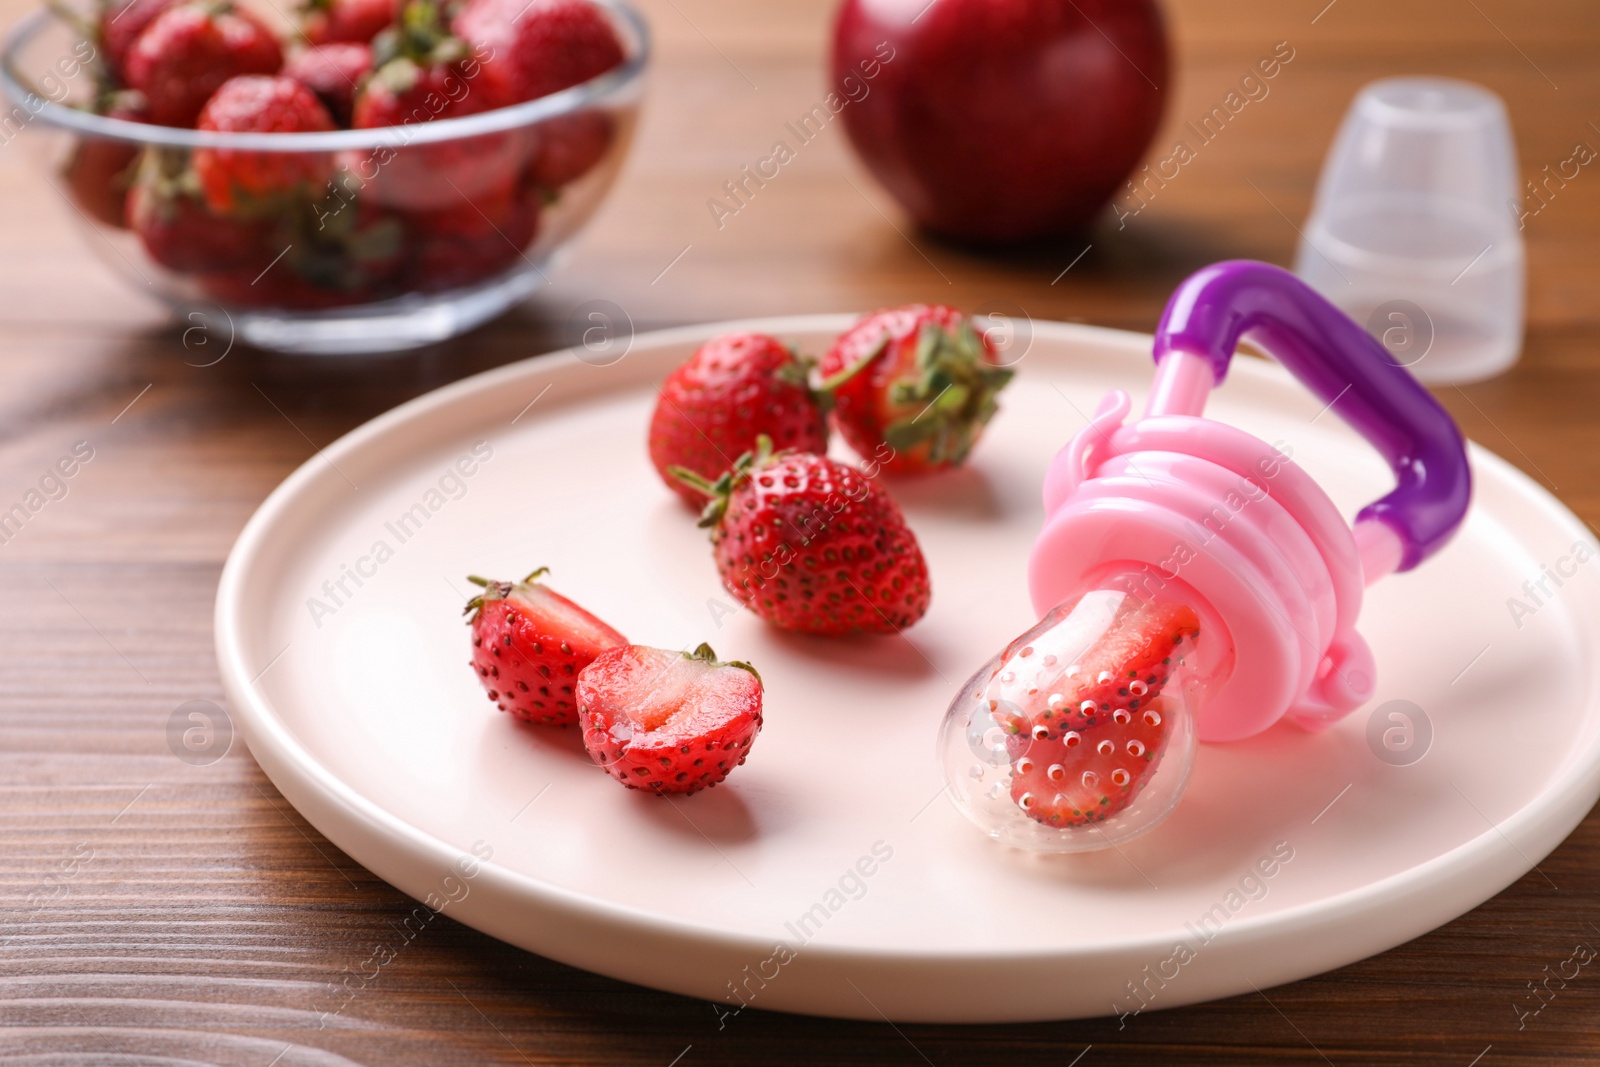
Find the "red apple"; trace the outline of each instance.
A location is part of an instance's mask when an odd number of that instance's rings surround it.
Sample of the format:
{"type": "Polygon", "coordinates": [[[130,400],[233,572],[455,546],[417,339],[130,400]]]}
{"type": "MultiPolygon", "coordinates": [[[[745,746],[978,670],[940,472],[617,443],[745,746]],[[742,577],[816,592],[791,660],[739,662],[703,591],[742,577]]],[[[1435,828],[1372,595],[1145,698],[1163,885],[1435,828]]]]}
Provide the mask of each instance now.
{"type": "Polygon", "coordinates": [[[1168,53],[1162,18],[1154,0],[844,0],[836,21],[832,68],[835,90],[849,100],[840,110],[852,143],[870,170],[922,226],[959,239],[997,244],[1082,230],[1114,194],[1143,155],[1160,120],[1168,75],[1168,53]]]}

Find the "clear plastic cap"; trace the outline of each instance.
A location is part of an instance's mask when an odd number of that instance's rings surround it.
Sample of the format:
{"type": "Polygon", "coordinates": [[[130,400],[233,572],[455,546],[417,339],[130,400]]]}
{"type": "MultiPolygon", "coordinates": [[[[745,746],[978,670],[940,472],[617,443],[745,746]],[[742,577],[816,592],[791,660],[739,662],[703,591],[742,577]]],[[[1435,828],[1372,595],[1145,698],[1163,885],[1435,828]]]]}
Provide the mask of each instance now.
{"type": "Polygon", "coordinates": [[[1460,382],[1492,376],[1514,363],[1521,349],[1524,307],[1524,263],[1516,155],[1506,110],[1499,97],[1479,85],[1447,78],[1401,76],[1368,84],[1352,103],[1327,159],[1297,257],[1296,272],[1385,344],[1393,359],[1427,382],[1460,382]]]}

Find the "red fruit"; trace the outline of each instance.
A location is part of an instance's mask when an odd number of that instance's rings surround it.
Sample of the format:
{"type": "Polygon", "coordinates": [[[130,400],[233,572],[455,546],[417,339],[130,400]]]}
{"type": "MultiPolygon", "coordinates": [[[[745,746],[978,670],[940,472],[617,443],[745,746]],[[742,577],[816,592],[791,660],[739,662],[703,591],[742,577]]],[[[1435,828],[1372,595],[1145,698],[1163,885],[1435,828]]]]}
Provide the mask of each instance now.
{"type": "Polygon", "coordinates": [[[221,3],[184,3],[165,10],[140,34],[126,56],[125,71],[127,83],[144,94],[150,122],[163,125],[192,126],[209,97],[226,81],[239,74],[275,74],[282,65],[282,52],[271,30],[249,11],[225,1],[221,3]]]}
{"type": "Polygon", "coordinates": [[[337,42],[308,48],[291,57],[283,68],[283,75],[296,81],[315,93],[340,125],[350,126],[355,96],[362,80],[372,69],[373,60],[371,48],[363,43],[337,42]]]}
{"type": "Polygon", "coordinates": [[[475,576],[468,579],[485,591],[468,602],[473,649],[471,662],[488,694],[500,709],[527,721],[560,726],[577,721],[578,707],[574,693],[580,673],[605,650],[627,645],[625,637],[576,604],[537,581],[547,570],[541,567],[519,583],[489,581],[475,576]]]}
{"type": "Polygon", "coordinates": [[[1159,765],[1169,735],[1170,719],[1162,716],[1160,702],[1137,713],[1119,711],[1116,718],[1087,731],[1071,731],[1057,739],[1035,742],[1027,754],[1012,763],[1011,797],[1029,817],[1051,826],[1074,826],[1100,822],[1124,810],[1144,787],[1159,765]]]}
{"type": "MultiPolygon", "coordinates": [[[[119,228],[127,228],[126,202],[142,151],[142,145],[108,138],[85,136],[79,139],[63,169],[73,199],[84,212],[100,222],[119,228]]],[[[144,121],[143,108],[127,98],[134,94],[116,94],[113,103],[104,113],[108,117],[132,121],[144,121]]]]}
{"type": "Polygon", "coordinates": [[[537,234],[540,208],[537,196],[530,190],[509,187],[468,202],[459,196],[452,208],[433,212],[412,212],[406,216],[410,231],[408,275],[411,288],[424,292],[438,292],[476,284],[526,261],[525,252],[537,234]]]}
{"type": "Polygon", "coordinates": [[[862,457],[876,460],[891,473],[909,474],[961,465],[997,408],[996,397],[1013,376],[1011,370],[996,365],[997,353],[986,337],[979,335],[962,312],[946,306],[913,304],[870,314],[838,338],[822,360],[821,372],[834,400],[834,423],[846,440],[862,457]]]}
{"type": "Polygon", "coordinates": [[[534,184],[546,190],[556,191],[587,173],[603,159],[615,135],[614,125],[610,116],[601,111],[584,111],[569,115],[555,117],[539,124],[532,132],[535,147],[528,167],[528,178],[534,184]]]}
{"type": "MultiPolygon", "coordinates": [[[[431,212],[458,207],[464,197],[471,199],[512,186],[525,162],[522,137],[511,132],[448,141],[375,150],[354,167],[363,178],[370,178],[373,194],[388,207],[431,212]]],[[[402,126],[478,113],[500,106],[504,101],[495,96],[490,86],[470,80],[467,73],[476,59],[464,63],[422,64],[403,56],[380,66],[368,79],[355,99],[351,124],[357,129],[402,126]]]]}
{"type": "Polygon", "coordinates": [[[588,81],[623,63],[625,52],[609,19],[598,6],[583,0],[468,0],[452,22],[452,31],[484,56],[481,77],[493,92],[511,102],[530,100],[588,81]]]}
{"type": "MultiPolygon", "coordinates": [[[[1034,819],[1052,825],[1075,825],[1100,821],[1126,808],[1148,781],[1165,750],[1171,727],[1171,701],[1162,698],[1164,689],[1199,633],[1198,616],[1186,604],[1157,604],[1129,599],[1090,647],[1023,706],[990,706],[1007,734],[1007,748],[1012,757],[1012,798],[1034,819]]],[[[1035,636],[1027,647],[1008,649],[1002,669],[1021,658],[1048,654],[1035,636]]],[[[1070,610],[1057,609],[1068,626],[1070,610]]]]}
{"type": "Polygon", "coordinates": [[[252,277],[268,266],[281,249],[272,247],[267,239],[270,231],[262,222],[212,214],[201,199],[185,195],[165,195],[152,183],[140,182],[130,192],[127,205],[129,223],[153,261],[179,273],[237,271],[252,277]]]}
{"type": "Polygon", "coordinates": [[[771,439],[776,449],[825,454],[829,431],[824,409],[808,384],[809,365],[777,340],[764,334],[726,334],[705,343],[667,378],[660,389],[648,433],[648,447],[652,463],[665,483],[691,505],[703,507],[707,495],[671,474],[674,466],[694,473],[709,483],[728,470],[737,457],[754,449],[761,434],[771,439]]]}
{"type": "Polygon", "coordinates": [[[845,0],[837,16],[832,57],[832,78],[840,96],[851,99],[841,112],[848,135],[866,165],[920,224],[956,237],[979,242],[1003,242],[1080,231],[1105,205],[1143,155],[1159,123],[1168,76],[1167,50],[1160,12],[1153,0],[945,0],[923,5],[845,0]]]}
{"type": "Polygon", "coordinates": [[[202,290],[220,304],[245,308],[306,311],[331,309],[369,302],[384,295],[370,288],[358,287],[329,288],[302,277],[286,261],[272,265],[252,266],[243,270],[202,275],[197,280],[202,290]]]}
{"type": "Polygon", "coordinates": [[[312,45],[335,43],[368,43],[380,32],[397,22],[399,12],[396,0],[310,0],[302,8],[300,23],[302,35],[312,45]]]}
{"type": "MultiPolygon", "coordinates": [[[[1072,664],[1061,664],[1062,675],[1038,694],[1036,703],[995,713],[1012,739],[1007,743],[1014,756],[1026,751],[1027,743],[1043,736],[1041,729],[1052,737],[1068,729],[1080,730],[1101,724],[1118,711],[1136,712],[1156,699],[1199,632],[1198,618],[1192,609],[1182,604],[1154,604],[1129,597],[1113,621],[1072,664]]],[[[1007,649],[1005,661],[1025,656],[1026,647],[1007,649]]],[[[1066,606],[1051,611],[1065,620],[1073,613],[1066,606]]]]}
{"type": "Polygon", "coordinates": [[[699,524],[710,528],[715,560],[725,589],[749,609],[781,629],[827,635],[857,632],[891,633],[912,625],[926,613],[930,597],[928,569],[916,539],[894,501],[856,469],[810,453],[771,454],[771,441],[763,437],[753,453],[747,453],[713,484],[685,470],[677,475],[712,498],[699,524]]]}
{"type": "Polygon", "coordinates": [[[584,745],[596,763],[625,786],[662,794],[691,794],[722,781],[733,768],[743,763],[762,724],[763,686],[754,668],[744,662],[719,662],[708,644],[701,644],[692,654],[628,644],[603,652],[578,675],[577,693],[584,745]]]}
{"type": "MultiPolygon", "coordinates": [[[[333,172],[332,156],[325,152],[257,152],[202,148],[194,152],[193,165],[206,201],[216,211],[225,213],[270,197],[278,196],[308,187],[323,187],[333,172]]],[[[335,128],[332,117],[310,89],[288,76],[236,76],[222,85],[201,110],[197,125],[200,130],[255,133],[328,131],[335,128]]]]}
{"type": "Polygon", "coordinates": [[[107,67],[114,77],[121,78],[127,54],[143,31],[161,14],[180,0],[123,0],[102,6],[99,21],[99,37],[107,67]]]}

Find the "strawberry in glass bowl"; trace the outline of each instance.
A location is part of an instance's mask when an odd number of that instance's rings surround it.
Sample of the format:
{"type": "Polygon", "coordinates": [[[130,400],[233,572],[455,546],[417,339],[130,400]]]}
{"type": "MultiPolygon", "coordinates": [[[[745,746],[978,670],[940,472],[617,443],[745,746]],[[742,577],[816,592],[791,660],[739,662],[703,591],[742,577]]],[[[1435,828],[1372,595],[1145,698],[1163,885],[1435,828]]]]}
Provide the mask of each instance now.
{"type": "Polygon", "coordinates": [[[545,283],[548,260],[582,228],[607,193],[626,155],[643,89],[650,39],[642,17],[620,0],[465,0],[447,5],[426,1],[308,0],[295,21],[258,13],[240,0],[109,0],[81,18],[59,8],[38,12],[13,27],[0,56],[0,82],[13,117],[0,138],[26,130],[104,260],[142,290],[156,294],[182,317],[223,312],[240,340],[266,349],[329,354],[399,350],[443,340],[488,321],[545,283]],[[272,27],[294,25],[280,40],[272,27]]]}

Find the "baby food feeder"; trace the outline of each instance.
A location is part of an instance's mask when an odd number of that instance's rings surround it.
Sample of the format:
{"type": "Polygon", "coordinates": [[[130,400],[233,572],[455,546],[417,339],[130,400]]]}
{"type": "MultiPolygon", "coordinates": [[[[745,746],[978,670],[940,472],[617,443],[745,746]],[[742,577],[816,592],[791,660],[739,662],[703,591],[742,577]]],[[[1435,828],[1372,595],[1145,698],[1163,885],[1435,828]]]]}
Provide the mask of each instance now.
{"type": "Polygon", "coordinates": [[[1039,852],[1103,848],[1150,829],[1174,808],[1187,781],[1196,740],[1227,741],[1253,736],[1285,717],[1308,730],[1325,728],[1372,698],[1374,657],[1355,627],[1364,585],[1420,564],[1445,543],[1465,516],[1471,491],[1463,438],[1443,408],[1362,329],[1289,272],[1257,262],[1233,261],[1205,267],[1175,290],[1154,338],[1156,374],[1144,417],[1128,424],[1129,396],[1115,389],[1052,463],[1042,488],[1046,520],[1029,559],[1030,598],[1043,619],[976,673],[954,700],[943,724],[940,751],[951,796],[959,809],[994,838],[1039,852]],[[1324,491],[1292,460],[1293,440],[1270,444],[1201,414],[1242,339],[1271,354],[1372,444],[1393,469],[1398,486],[1346,523],[1324,491]]]}

